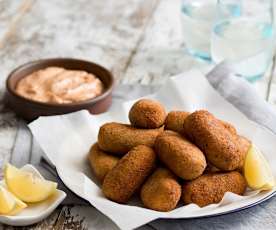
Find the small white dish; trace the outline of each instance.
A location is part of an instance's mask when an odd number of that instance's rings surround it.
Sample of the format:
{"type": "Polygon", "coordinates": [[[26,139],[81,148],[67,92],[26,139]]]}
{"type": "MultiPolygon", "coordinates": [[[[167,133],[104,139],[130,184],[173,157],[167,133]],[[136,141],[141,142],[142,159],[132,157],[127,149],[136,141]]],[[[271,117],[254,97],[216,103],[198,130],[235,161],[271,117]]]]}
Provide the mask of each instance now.
{"type": "MultiPolygon", "coordinates": [[[[17,226],[24,226],[31,225],[35,223],[39,222],[44,219],[52,213],[61,202],[65,199],[66,195],[66,193],[60,190],[57,190],[56,193],[51,196],[46,200],[41,202],[30,204],[28,202],[28,207],[24,209],[19,213],[16,215],[12,216],[8,216],[0,215],[0,223],[8,225],[17,226]]],[[[41,178],[43,178],[42,176],[35,167],[29,164],[26,165],[21,168],[26,171],[30,172],[36,175],[41,178]]],[[[0,182],[3,186],[4,185],[4,181],[0,182]]]]}

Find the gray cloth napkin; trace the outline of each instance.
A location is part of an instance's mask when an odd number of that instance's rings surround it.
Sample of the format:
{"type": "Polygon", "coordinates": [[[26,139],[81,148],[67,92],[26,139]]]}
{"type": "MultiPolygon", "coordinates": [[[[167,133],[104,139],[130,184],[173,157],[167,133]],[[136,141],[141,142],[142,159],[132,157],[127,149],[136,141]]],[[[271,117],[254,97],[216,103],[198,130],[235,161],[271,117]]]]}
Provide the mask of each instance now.
{"type": "Polygon", "coordinates": [[[230,64],[226,63],[222,63],[215,68],[206,76],[208,80],[211,84],[225,99],[231,103],[238,109],[243,113],[250,119],[269,129],[276,134],[276,109],[266,102],[263,98],[259,96],[257,92],[248,81],[240,77],[236,77],[235,74],[230,71],[233,69],[230,64]]]}
{"type": "MultiPolygon", "coordinates": [[[[211,85],[227,100],[243,113],[250,119],[254,121],[276,133],[276,110],[259,96],[253,87],[246,80],[237,77],[231,73],[231,66],[224,62],[216,67],[206,76],[211,85]]],[[[173,230],[180,229],[233,229],[257,229],[261,227],[265,227],[265,229],[276,229],[276,220],[273,219],[276,217],[276,198],[273,198],[268,201],[261,204],[254,208],[243,211],[217,217],[205,218],[189,220],[157,220],[150,223],[150,227],[158,229],[167,229],[172,228],[173,230]]],[[[39,146],[33,138],[29,130],[24,121],[19,121],[19,128],[13,150],[11,159],[11,163],[20,166],[29,163],[36,165],[41,173],[45,178],[57,181],[60,189],[64,190],[68,194],[64,204],[87,204],[87,202],[75,195],[65,187],[61,180],[57,177],[55,169],[47,160],[39,146]]],[[[160,86],[126,85],[118,85],[115,90],[113,96],[113,107],[126,100],[134,99],[146,95],[154,93],[160,86]]]]}

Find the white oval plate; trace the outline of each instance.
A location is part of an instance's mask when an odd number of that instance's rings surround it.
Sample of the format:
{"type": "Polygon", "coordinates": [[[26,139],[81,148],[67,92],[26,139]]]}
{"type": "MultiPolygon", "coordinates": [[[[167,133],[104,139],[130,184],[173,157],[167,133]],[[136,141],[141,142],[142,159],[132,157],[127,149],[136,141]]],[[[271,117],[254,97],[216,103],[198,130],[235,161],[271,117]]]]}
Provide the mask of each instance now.
{"type": "MultiPolygon", "coordinates": [[[[179,207],[169,212],[159,212],[144,208],[142,204],[133,200],[127,204],[119,204],[106,199],[103,195],[96,179],[91,174],[87,156],[90,147],[97,139],[99,127],[106,122],[115,121],[124,123],[128,122],[128,112],[134,101],[130,101],[115,105],[106,113],[98,115],[90,115],[87,111],[83,111],[59,116],[41,117],[30,124],[31,131],[51,162],[55,165],[59,175],[65,185],[78,195],[88,201],[95,207],[115,222],[120,228],[127,229],[133,229],[159,218],[195,218],[219,215],[240,210],[257,204],[271,197],[275,194],[275,188],[269,191],[247,191],[243,197],[232,193],[226,193],[223,200],[217,204],[212,204],[201,208],[194,204],[184,205],[180,203],[179,207]]],[[[276,147],[276,136],[268,130],[251,121],[228,102],[219,95],[200,72],[195,71],[191,71],[169,79],[159,91],[155,94],[146,97],[158,100],[165,106],[167,111],[176,110],[194,111],[200,109],[207,109],[212,113],[219,118],[234,124],[240,134],[250,139],[264,154],[271,166],[272,172],[276,179],[276,157],[275,151],[276,147]]]]}
{"type": "MultiPolygon", "coordinates": [[[[61,202],[65,199],[66,195],[66,193],[60,190],[57,190],[55,194],[54,194],[46,200],[42,202],[32,204],[28,204],[28,207],[22,210],[21,212],[16,215],[12,216],[8,216],[0,215],[0,223],[7,224],[5,225],[20,226],[25,226],[33,224],[39,222],[44,219],[52,213],[61,202]]],[[[21,168],[26,171],[30,172],[40,177],[40,178],[44,178],[42,176],[35,167],[29,164],[26,165],[21,168]]],[[[3,186],[4,185],[4,181],[0,182],[3,186]]]]}

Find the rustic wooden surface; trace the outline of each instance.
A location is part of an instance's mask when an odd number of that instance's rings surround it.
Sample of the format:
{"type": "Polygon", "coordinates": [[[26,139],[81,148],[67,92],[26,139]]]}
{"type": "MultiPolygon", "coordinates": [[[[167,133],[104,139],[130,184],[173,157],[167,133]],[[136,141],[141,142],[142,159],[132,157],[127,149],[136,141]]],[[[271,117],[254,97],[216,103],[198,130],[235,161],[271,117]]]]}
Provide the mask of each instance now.
{"type": "MultiPolygon", "coordinates": [[[[17,129],[17,119],[12,112],[4,108],[2,101],[7,74],[14,68],[28,61],[40,58],[55,57],[71,57],[88,59],[103,65],[111,70],[119,83],[161,84],[171,75],[193,68],[198,68],[205,73],[212,67],[209,63],[196,60],[185,52],[185,45],[182,40],[179,12],[180,6],[180,0],[81,0],[52,0],[48,1],[38,0],[0,0],[0,57],[1,63],[0,96],[0,169],[9,159],[17,129]]],[[[48,219],[25,229],[118,229],[111,221],[92,207],[78,206],[66,206],[58,208],[48,219]]],[[[269,74],[254,85],[259,94],[272,103],[276,105],[276,85],[273,78],[274,74],[269,74]]],[[[0,230],[14,228],[0,225],[0,230]]],[[[151,229],[151,226],[144,226],[143,229],[151,229]]]]}

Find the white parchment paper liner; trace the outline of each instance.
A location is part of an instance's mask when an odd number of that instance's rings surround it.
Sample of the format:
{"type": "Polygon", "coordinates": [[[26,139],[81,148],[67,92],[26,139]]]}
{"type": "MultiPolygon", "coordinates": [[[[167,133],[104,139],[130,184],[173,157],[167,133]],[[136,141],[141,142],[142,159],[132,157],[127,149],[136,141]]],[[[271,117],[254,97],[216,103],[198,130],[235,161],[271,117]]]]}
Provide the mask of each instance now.
{"type": "MultiPolygon", "coordinates": [[[[158,218],[185,218],[200,217],[218,214],[240,209],[260,201],[270,196],[276,190],[265,191],[261,192],[255,191],[249,191],[242,197],[232,193],[226,193],[222,201],[218,204],[213,204],[200,209],[197,205],[192,204],[184,206],[180,203],[178,208],[170,212],[159,212],[143,208],[140,202],[135,198],[127,205],[118,204],[104,198],[98,185],[90,170],[87,159],[87,154],[91,145],[97,141],[97,136],[99,128],[103,123],[114,121],[128,123],[128,111],[134,101],[129,101],[112,109],[108,112],[100,115],[91,115],[86,111],[82,111],[66,115],[47,117],[41,117],[29,125],[32,132],[38,142],[48,157],[56,167],[59,175],[65,184],[74,192],[88,201],[95,207],[111,219],[122,229],[132,229],[138,227],[158,218]]],[[[234,124],[240,134],[245,136],[254,142],[261,150],[269,162],[272,168],[274,176],[276,176],[276,136],[266,129],[253,122],[248,119],[232,105],[220,96],[212,87],[203,75],[199,72],[194,70],[170,78],[156,94],[144,97],[156,99],[166,106],[167,111],[179,109],[179,110],[192,111],[199,109],[207,109],[219,118],[234,124]]]]}

